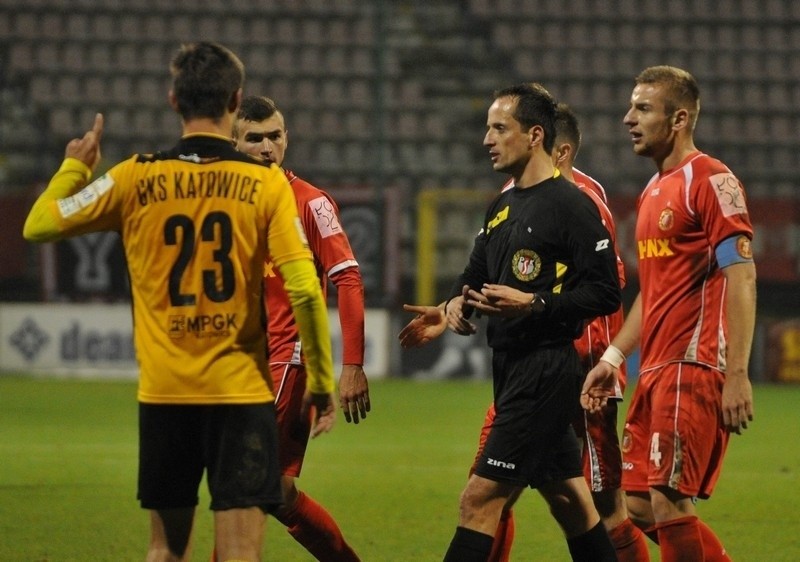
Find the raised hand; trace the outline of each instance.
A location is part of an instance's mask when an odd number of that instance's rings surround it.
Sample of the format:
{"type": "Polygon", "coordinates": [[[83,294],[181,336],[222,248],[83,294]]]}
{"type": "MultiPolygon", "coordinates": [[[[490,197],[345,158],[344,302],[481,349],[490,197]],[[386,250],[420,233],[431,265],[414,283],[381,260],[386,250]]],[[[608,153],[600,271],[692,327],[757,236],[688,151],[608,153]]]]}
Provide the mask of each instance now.
{"type": "Polygon", "coordinates": [[[80,160],[85,164],[94,172],[101,159],[100,142],[102,137],[104,122],[103,115],[97,112],[92,128],[84,134],[83,138],[77,138],[73,139],[67,144],[65,152],[65,158],[74,158],[80,160]]]}

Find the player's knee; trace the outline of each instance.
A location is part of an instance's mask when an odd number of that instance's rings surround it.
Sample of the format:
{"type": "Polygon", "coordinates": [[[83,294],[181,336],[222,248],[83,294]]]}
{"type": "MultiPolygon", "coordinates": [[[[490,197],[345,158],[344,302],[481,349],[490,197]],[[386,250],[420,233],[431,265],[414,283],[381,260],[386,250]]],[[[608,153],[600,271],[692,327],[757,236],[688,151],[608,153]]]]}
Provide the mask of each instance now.
{"type": "Polygon", "coordinates": [[[628,493],[626,496],[626,505],[629,516],[636,526],[642,529],[646,529],[650,527],[655,523],[655,519],[653,513],[650,496],[648,494],[634,493],[628,493]]]}
{"type": "Polygon", "coordinates": [[[547,500],[550,512],[555,519],[560,524],[570,518],[571,512],[574,510],[575,506],[574,502],[570,500],[570,498],[562,494],[556,494],[548,497],[547,500]]]}
{"type": "Polygon", "coordinates": [[[495,491],[484,485],[475,484],[471,481],[461,493],[459,507],[462,520],[467,521],[477,516],[482,516],[488,512],[497,511],[498,516],[506,502],[506,498],[499,495],[495,491]]]}
{"type": "Polygon", "coordinates": [[[483,496],[470,486],[468,486],[461,492],[459,503],[459,509],[463,517],[464,516],[478,511],[483,506],[483,496]]]}
{"type": "Polygon", "coordinates": [[[650,492],[650,503],[652,510],[654,521],[666,521],[695,514],[693,499],[671,488],[661,486],[652,488],[650,492]]]}

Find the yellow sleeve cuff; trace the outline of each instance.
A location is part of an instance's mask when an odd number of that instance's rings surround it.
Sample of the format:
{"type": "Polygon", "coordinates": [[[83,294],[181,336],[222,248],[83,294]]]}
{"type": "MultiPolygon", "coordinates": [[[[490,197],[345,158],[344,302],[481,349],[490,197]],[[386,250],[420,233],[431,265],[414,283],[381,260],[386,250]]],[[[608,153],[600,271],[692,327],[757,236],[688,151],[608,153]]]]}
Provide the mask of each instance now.
{"type": "Polygon", "coordinates": [[[331,393],[335,389],[330,332],[326,305],[313,262],[309,259],[298,259],[286,262],[277,266],[284,281],[284,287],[291,303],[298,328],[305,357],[308,380],[307,387],[309,391],[316,394],[331,393]]]}
{"type": "Polygon", "coordinates": [[[92,175],[92,171],[91,168],[80,160],[75,158],[68,157],[64,159],[56,175],[57,175],[63,172],[73,172],[82,173],[84,181],[88,182],[92,175]]]}

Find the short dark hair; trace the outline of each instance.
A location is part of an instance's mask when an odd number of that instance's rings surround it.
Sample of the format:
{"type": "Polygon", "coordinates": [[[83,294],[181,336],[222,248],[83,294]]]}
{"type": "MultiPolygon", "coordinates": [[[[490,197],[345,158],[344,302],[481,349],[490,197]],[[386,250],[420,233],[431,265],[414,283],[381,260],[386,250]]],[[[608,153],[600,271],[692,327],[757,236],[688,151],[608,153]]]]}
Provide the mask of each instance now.
{"type": "Polygon", "coordinates": [[[259,122],[267,119],[273,116],[278,110],[277,106],[271,98],[264,96],[254,96],[250,95],[243,98],[237,113],[237,119],[241,119],[249,121],[259,122]]]}
{"type": "Polygon", "coordinates": [[[576,115],[568,104],[564,103],[558,103],[556,108],[555,133],[556,140],[569,143],[573,148],[572,153],[574,158],[577,154],[581,145],[581,134],[578,119],[576,115]]]}
{"type": "Polygon", "coordinates": [[[261,122],[280,112],[275,103],[271,98],[264,96],[255,96],[251,95],[243,98],[239,107],[233,126],[233,138],[236,139],[239,135],[239,128],[238,124],[240,120],[256,122],[261,122]]]}
{"type": "Polygon", "coordinates": [[[691,128],[694,129],[700,108],[700,95],[697,80],[687,71],[677,67],[665,65],[659,65],[646,68],[635,79],[635,84],[660,84],[665,86],[665,110],[667,114],[671,114],[680,107],[689,110],[691,128]]]}
{"type": "Polygon", "coordinates": [[[177,102],[178,110],[184,120],[202,118],[220,119],[231,105],[237,93],[242,87],[244,80],[244,66],[239,58],[227,48],[217,43],[209,42],[196,42],[182,45],[173,57],[170,66],[172,77],[172,90],[177,102]]]}
{"type": "Polygon", "coordinates": [[[555,136],[556,100],[541,84],[532,82],[515,85],[494,91],[494,98],[509,97],[517,99],[517,103],[513,116],[526,130],[537,125],[543,127],[544,133],[543,149],[549,154],[554,149],[555,136]]]}

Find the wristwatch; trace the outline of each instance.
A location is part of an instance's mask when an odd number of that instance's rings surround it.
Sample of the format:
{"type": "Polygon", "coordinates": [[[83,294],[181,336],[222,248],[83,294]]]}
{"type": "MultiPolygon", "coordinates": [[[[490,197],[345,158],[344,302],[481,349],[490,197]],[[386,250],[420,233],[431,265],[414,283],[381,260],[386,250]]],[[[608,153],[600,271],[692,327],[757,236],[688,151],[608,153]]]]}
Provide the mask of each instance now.
{"type": "Polygon", "coordinates": [[[534,293],[528,306],[531,313],[539,313],[544,312],[546,307],[546,303],[543,298],[539,294],[534,293]]]}

